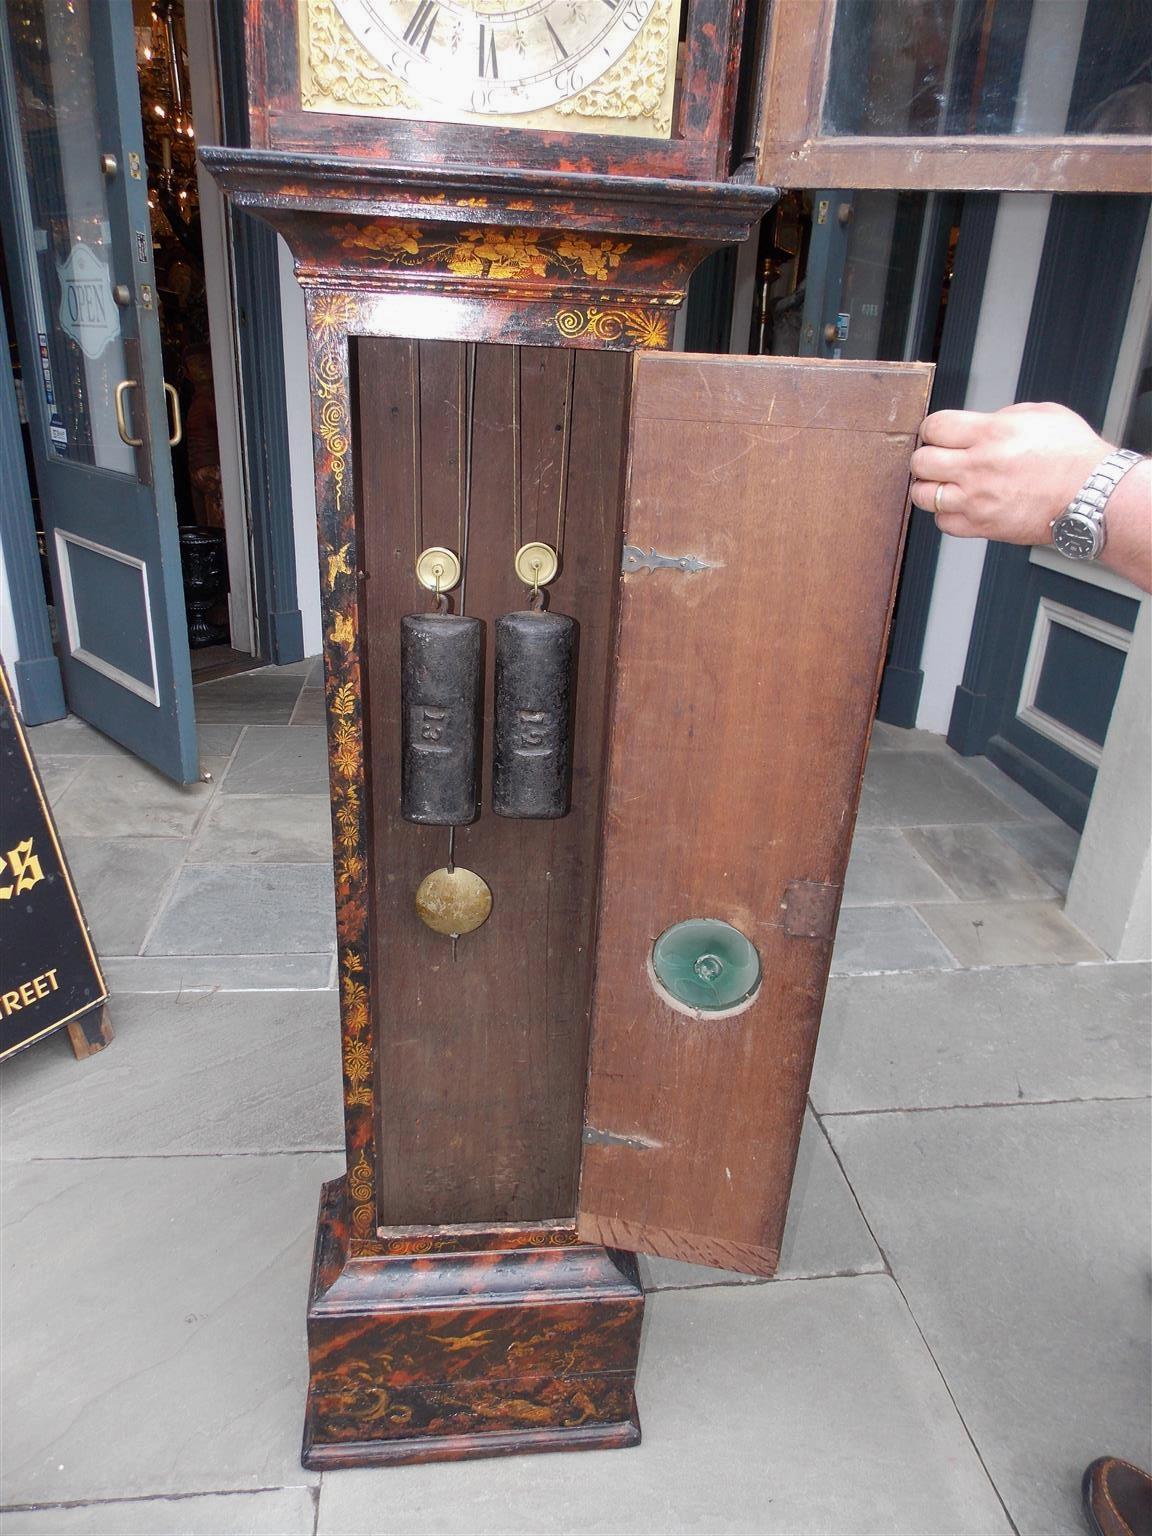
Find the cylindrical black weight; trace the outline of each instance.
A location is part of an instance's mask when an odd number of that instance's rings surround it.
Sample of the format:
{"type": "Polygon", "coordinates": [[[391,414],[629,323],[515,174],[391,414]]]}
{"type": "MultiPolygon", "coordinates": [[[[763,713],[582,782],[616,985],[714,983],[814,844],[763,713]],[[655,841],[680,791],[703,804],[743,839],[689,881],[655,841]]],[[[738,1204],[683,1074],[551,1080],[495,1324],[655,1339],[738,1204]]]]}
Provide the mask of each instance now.
{"type": "Polygon", "coordinates": [[[402,731],[401,814],[408,821],[436,825],[462,825],[474,820],[477,809],[477,773],[480,733],[481,656],[482,623],[474,617],[434,613],[406,615],[401,618],[401,697],[402,731]]]}
{"type": "Polygon", "coordinates": [[[571,712],[574,652],[577,624],[572,618],[543,611],[522,611],[504,615],[496,625],[494,746],[493,751],[493,809],[499,816],[549,820],[567,815],[570,804],[571,754],[571,712]]]}

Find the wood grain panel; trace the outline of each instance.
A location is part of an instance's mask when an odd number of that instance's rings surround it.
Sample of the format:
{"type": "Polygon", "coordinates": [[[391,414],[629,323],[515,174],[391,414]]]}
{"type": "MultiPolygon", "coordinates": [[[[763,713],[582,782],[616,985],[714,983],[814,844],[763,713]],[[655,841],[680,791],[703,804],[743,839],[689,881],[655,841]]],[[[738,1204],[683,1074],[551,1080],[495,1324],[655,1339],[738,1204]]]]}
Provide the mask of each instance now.
{"type": "Polygon", "coordinates": [[[380,1221],[387,1226],[552,1219],[574,1212],[587,1041],[611,629],[618,581],[628,360],[619,354],[575,354],[569,489],[561,574],[550,590],[553,610],[572,615],[580,626],[571,813],[555,823],[509,821],[491,815],[492,626],[500,614],[526,605],[512,562],[520,536],[555,542],[568,350],[479,345],[476,351],[472,505],[464,609],[487,624],[482,811],[475,824],[456,830],[455,861],[481,874],[493,890],[493,913],[486,925],[460,941],[454,963],[449,941],[425,929],[413,910],[413,894],[422,876],[447,861],[447,831],[408,824],[399,817],[398,621],[401,614],[429,607],[413,576],[412,379],[419,373],[420,490],[416,542],[460,548],[460,406],[467,353],[461,344],[362,339],[356,344],[365,605],[367,726],[371,809],[377,1030],[381,1113],[377,1146],[380,1221]],[[514,517],[514,452],[520,440],[523,515],[520,529],[514,517]],[[512,368],[521,363],[520,432],[512,432],[512,368]]]}
{"type": "Polygon", "coordinates": [[[626,537],[630,544],[710,563],[704,571],[647,570],[623,578],[602,879],[603,887],[579,1224],[581,1238],[769,1275],[776,1266],[903,534],[909,459],[932,379],[929,365],[851,365],[801,360],[704,358],[653,354],[636,357],[626,537]],[[743,931],[759,949],[765,980],[746,1011],[722,1019],[680,1013],[659,998],[646,973],[651,945],[664,929],[691,916],[724,919],[743,931]]]}

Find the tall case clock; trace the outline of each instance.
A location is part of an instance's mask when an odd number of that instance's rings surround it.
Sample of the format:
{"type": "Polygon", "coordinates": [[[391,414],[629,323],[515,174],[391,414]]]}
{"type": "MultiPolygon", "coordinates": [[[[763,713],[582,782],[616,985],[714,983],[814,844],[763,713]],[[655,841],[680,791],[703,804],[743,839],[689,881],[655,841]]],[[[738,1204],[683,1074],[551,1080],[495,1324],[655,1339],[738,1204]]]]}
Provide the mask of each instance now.
{"type": "Polygon", "coordinates": [[[200,151],[233,201],[265,218],[287,239],[307,299],[335,873],[347,1172],[323,1189],[307,1318],[310,1368],[303,1460],[313,1468],[634,1444],[640,1439],[635,1382],[643,1306],[637,1252],[771,1276],[781,1239],[902,539],[910,452],[928,395],[927,367],[687,355],[669,350],[691,271],[710,251],[748,237],[775,193],[728,178],[743,15],[736,0],[247,0],[250,148],[200,151]]]}

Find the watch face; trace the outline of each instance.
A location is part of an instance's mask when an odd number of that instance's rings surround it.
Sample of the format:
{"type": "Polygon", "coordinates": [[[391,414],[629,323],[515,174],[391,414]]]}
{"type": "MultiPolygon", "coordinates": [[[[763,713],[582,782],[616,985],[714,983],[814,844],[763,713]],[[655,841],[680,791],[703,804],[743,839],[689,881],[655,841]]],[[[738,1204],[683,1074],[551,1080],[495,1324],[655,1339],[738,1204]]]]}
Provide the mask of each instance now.
{"type": "Polygon", "coordinates": [[[1078,513],[1065,513],[1053,523],[1053,544],[1059,552],[1072,559],[1091,559],[1097,555],[1102,545],[1098,523],[1078,513]]]}
{"type": "Polygon", "coordinates": [[[300,0],[302,105],[315,110],[369,112],[375,115],[659,137],[670,137],[675,52],[678,35],[678,0],[300,0]]]}

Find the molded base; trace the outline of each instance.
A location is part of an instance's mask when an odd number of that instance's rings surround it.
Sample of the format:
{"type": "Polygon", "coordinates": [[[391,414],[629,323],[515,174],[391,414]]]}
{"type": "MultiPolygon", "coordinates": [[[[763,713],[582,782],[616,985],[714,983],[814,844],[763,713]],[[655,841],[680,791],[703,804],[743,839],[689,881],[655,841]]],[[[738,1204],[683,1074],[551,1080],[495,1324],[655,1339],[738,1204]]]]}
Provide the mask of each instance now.
{"type": "Polygon", "coordinates": [[[635,1406],[631,1418],[623,1423],[543,1430],[526,1430],[438,1436],[425,1436],[399,1441],[366,1441],[316,1445],[309,1442],[307,1428],[301,1460],[304,1467],[313,1470],[347,1467],[396,1465],[548,1452],[622,1448],[638,1445],[642,1438],[635,1406]]]}
{"type": "Polygon", "coordinates": [[[395,1254],[378,1245],[349,1243],[344,1179],[323,1190],[308,1318],[310,1380],[302,1459],[307,1468],[410,1463],[545,1451],[623,1447],[640,1443],[634,1388],[644,1297],[633,1255],[556,1238],[556,1247],[542,1246],[536,1229],[531,1247],[515,1247],[520,1232],[510,1229],[506,1249],[395,1254]]]}

